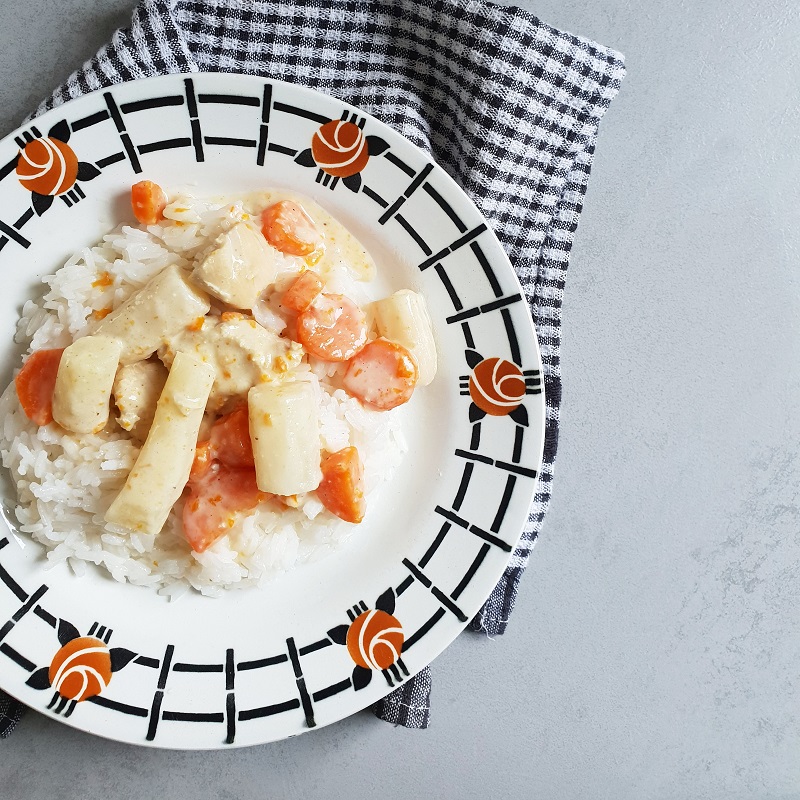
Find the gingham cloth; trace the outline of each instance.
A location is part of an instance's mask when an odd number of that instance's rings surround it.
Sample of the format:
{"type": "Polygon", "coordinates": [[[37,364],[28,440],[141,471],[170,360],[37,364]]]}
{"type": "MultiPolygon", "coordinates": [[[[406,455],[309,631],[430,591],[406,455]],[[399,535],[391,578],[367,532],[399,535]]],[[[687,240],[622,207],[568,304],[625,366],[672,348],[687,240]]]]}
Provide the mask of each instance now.
{"type": "MultiPolygon", "coordinates": [[[[561,308],[566,270],[588,180],[599,123],[625,76],[622,55],[593,42],[549,27],[525,11],[476,0],[365,0],[297,0],[293,3],[250,0],[142,0],[131,23],[38,107],[36,115],[79,95],[114,83],[166,73],[208,71],[242,72],[299,83],[337,97],[378,117],[428,152],[459,183],[491,223],[514,265],[530,304],[542,354],[547,409],[544,461],[528,523],[504,576],[469,627],[492,636],[504,633],[519,584],[549,503],[557,441],[561,387],[559,354],[561,308]]],[[[411,728],[428,727],[431,675],[427,669],[375,706],[378,717],[411,728]]],[[[19,705],[0,696],[0,737],[9,734],[20,714],[19,705]]]]}

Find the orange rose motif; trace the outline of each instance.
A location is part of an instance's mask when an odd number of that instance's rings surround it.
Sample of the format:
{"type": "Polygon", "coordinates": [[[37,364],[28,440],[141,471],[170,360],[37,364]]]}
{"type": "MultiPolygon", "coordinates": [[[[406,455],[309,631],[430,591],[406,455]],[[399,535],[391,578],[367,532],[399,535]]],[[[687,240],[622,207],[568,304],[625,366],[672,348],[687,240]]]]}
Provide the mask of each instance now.
{"type": "Polygon", "coordinates": [[[80,702],[100,694],[106,688],[112,677],[112,666],[109,648],[104,642],[92,637],[80,637],[70,641],[57,652],[50,665],[48,677],[51,685],[62,697],[80,702]]]}
{"type": "Polygon", "coordinates": [[[487,358],[476,365],[469,380],[469,393],[473,402],[480,409],[491,416],[503,416],[512,413],[520,404],[525,395],[525,380],[522,372],[516,364],[500,358],[487,358]]]}
{"type": "Polygon", "coordinates": [[[362,171],[366,165],[370,156],[367,138],[356,123],[342,120],[332,120],[322,125],[313,135],[311,148],[314,162],[323,171],[335,177],[346,178],[362,171]]]}
{"type": "Polygon", "coordinates": [[[54,138],[47,137],[33,140],[27,143],[20,153],[16,168],[16,172],[21,184],[34,194],[55,196],[67,192],[74,184],[78,177],[79,163],[77,156],[70,146],[64,142],[54,138]]]}
{"type": "Polygon", "coordinates": [[[404,639],[401,623],[392,615],[384,611],[375,609],[362,613],[353,621],[347,633],[346,644],[351,657],[358,666],[367,669],[386,670],[400,658],[404,639]]]}

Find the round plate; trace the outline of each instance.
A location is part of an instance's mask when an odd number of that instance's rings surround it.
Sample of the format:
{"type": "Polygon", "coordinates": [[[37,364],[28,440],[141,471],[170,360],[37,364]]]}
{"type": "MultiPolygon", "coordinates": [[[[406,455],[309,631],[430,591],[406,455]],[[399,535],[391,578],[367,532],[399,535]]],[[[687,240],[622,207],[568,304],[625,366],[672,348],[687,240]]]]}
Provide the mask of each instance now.
{"type": "MultiPolygon", "coordinates": [[[[0,536],[0,687],[30,706],[85,731],[135,744],[192,749],[247,745],[280,739],[337,721],[373,703],[431,662],[477,612],[501,576],[525,523],[541,462],[544,433],[544,402],[538,345],[521,286],[489,225],[459,187],[422,151],[372,117],[329,96],[290,84],[231,74],[192,74],[145,79],[87,95],[49,112],[0,142],[0,263],[4,285],[0,301],[4,386],[21,360],[12,334],[24,300],[41,295],[41,278],[122,221],[130,221],[130,184],[147,177],[170,189],[191,187],[200,194],[240,193],[270,186],[290,188],[313,198],[347,226],[372,253],[388,288],[412,287],[426,296],[437,336],[441,368],[433,384],[416,393],[408,407],[407,432],[410,448],[400,471],[372,502],[366,519],[344,547],[320,562],[304,564],[261,589],[234,590],[215,600],[192,593],[171,604],[153,591],[115,582],[99,569],[78,579],[65,565],[48,569],[41,547],[9,526],[0,536]],[[66,168],[26,178],[19,152],[32,146],[63,154],[66,168]],[[361,157],[346,149],[325,153],[311,143],[324,125],[339,129],[340,142],[366,139],[361,157]],[[74,681],[58,681],[58,669],[72,670],[74,681]]],[[[5,491],[6,518],[13,521],[13,490],[5,491]]]]}

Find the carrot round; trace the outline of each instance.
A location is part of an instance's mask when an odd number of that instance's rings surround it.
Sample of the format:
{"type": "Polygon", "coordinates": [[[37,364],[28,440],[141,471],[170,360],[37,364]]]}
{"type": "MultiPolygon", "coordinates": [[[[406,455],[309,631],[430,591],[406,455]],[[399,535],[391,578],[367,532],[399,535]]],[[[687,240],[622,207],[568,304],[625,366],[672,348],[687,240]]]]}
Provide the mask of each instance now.
{"type": "Polygon", "coordinates": [[[297,317],[297,339],[308,352],[325,361],[341,362],[349,360],[363,348],[367,340],[367,326],[365,314],[355,303],[344,295],[334,294],[321,294],[315,303],[297,317]]]}
{"type": "Polygon", "coordinates": [[[135,184],[131,187],[131,202],[134,215],[138,222],[145,225],[152,225],[158,223],[163,217],[163,212],[167,204],[167,197],[159,185],[146,179],[135,184]]]}
{"type": "Polygon", "coordinates": [[[308,309],[321,293],[323,288],[323,281],[315,272],[308,270],[296,278],[284,293],[281,303],[284,307],[297,312],[302,312],[308,309]]]}
{"type": "Polygon", "coordinates": [[[369,343],[350,361],[343,380],[343,387],[347,392],[361,401],[380,410],[389,410],[406,402],[411,398],[418,379],[418,371],[415,361],[407,349],[382,337],[369,343]]]}
{"type": "Polygon", "coordinates": [[[310,255],[322,247],[323,239],[313,221],[299,204],[288,200],[282,200],[270,206],[262,212],[262,232],[269,243],[278,250],[289,255],[300,256],[306,256],[310,255]]]}
{"type": "Polygon", "coordinates": [[[64,349],[47,349],[33,352],[28,358],[15,379],[15,386],[21,407],[28,418],[39,426],[46,425],[53,421],[52,408],[52,399],[59,366],[64,349]]]}
{"type": "Polygon", "coordinates": [[[257,489],[254,469],[235,469],[214,461],[205,471],[190,478],[182,519],[185,537],[194,551],[199,553],[203,552],[232,528],[239,514],[255,507],[266,495],[257,489]]]}
{"type": "Polygon", "coordinates": [[[321,468],[323,477],[317,491],[319,499],[328,511],[347,522],[360,523],[363,519],[366,508],[364,493],[364,477],[363,465],[356,448],[351,446],[331,454],[322,461],[321,468]]]}
{"type": "Polygon", "coordinates": [[[254,468],[254,459],[249,427],[249,418],[248,409],[245,405],[217,419],[212,428],[209,437],[212,458],[217,460],[231,468],[254,468]]]}

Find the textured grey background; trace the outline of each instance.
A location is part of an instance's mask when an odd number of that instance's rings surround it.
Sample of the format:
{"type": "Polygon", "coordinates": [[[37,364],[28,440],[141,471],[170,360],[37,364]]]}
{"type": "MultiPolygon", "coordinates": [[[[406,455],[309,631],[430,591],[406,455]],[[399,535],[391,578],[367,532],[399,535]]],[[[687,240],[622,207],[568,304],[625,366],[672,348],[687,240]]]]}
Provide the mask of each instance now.
{"type": "MultiPolygon", "coordinates": [[[[523,4],[550,23],[616,47],[627,55],[628,77],[601,127],[597,157],[574,253],[564,311],[562,434],[552,509],[526,578],[510,632],[495,642],[465,633],[436,661],[433,727],[425,733],[395,729],[364,714],[296,740],[244,750],[204,754],[149,751],[102,741],[30,713],[18,733],[0,746],[0,797],[5,798],[271,798],[608,798],[800,798],[798,529],[800,354],[797,266],[800,237],[799,78],[800,9],[795,0],[728,0],[631,3],[627,0],[528,0],[523,4]]],[[[126,19],[133,0],[2,0],[0,36],[0,134],[5,134],[126,19]]]]}

